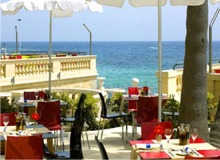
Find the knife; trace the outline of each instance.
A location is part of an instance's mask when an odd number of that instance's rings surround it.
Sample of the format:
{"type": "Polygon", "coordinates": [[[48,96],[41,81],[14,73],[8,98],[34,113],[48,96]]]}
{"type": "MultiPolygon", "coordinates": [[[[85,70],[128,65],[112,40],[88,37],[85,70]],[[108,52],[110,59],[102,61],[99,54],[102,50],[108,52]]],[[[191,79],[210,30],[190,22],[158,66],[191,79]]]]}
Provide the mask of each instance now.
{"type": "Polygon", "coordinates": [[[197,151],[193,150],[192,151],[195,155],[200,156],[200,155],[197,151]]]}

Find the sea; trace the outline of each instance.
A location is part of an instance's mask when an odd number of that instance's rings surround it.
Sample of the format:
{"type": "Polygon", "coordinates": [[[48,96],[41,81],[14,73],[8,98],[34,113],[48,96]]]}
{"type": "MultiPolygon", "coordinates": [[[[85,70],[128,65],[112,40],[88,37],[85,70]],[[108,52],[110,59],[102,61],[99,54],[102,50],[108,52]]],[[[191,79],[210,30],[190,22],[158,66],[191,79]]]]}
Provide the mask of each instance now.
{"type": "MultiPolygon", "coordinates": [[[[93,41],[92,44],[92,54],[97,56],[96,66],[97,64],[98,77],[105,77],[104,84],[104,88],[120,88],[127,89],[127,87],[132,85],[132,78],[139,78],[139,86],[150,86],[152,93],[158,93],[158,80],[156,74],[158,67],[158,41],[93,41]]],[[[185,46],[184,41],[163,41],[162,44],[162,70],[173,69],[173,67],[176,63],[178,68],[182,68],[184,59],[185,46]]],[[[79,52],[85,52],[90,55],[90,42],[69,42],[56,42],[58,41],[52,43],[52,51],[79,52]]],[[[19,48],[22,51],[34,52],[37,51],[48,51],[48,42],[21,42],[19,48]]],[[[220,62],[220,41],[212,41],[213,52],[213,62],[220,62]]],[[[6,47],[8,54],[15,51],[16,46],[15,42],[1,42],[1,48],[6,47]]],[[[207,61],[208,59],[208,51],[207,49],[207,61]]]]}

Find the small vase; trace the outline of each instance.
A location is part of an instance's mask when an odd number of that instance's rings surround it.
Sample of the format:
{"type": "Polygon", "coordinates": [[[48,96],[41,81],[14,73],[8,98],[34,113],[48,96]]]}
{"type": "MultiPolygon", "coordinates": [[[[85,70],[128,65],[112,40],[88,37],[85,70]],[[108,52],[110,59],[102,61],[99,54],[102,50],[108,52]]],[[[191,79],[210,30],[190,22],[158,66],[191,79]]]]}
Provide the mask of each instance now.
{"type": "Polygon", "coordinates": [[[162,139],[162,135],[161,134],[157,134],[155,138],[158,143],[160,144],[162,139]]]}
{"type": "Polygon", "coordinates": [[[38,121],[34,121],[34,130],[37,131],[37,124],[38,126],[37,122],[38,121]]]}

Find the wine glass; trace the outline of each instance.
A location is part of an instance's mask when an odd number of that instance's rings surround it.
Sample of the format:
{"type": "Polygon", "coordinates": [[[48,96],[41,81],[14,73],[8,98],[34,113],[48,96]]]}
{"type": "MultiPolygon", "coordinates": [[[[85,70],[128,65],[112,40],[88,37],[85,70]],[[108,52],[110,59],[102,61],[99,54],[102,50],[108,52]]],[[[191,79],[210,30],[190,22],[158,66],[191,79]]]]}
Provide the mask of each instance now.
{"type": "Polygon", "coordinates": [[[36,101],[37,99],[38,101],[39,93],[40,92],[35,92],[36,101]]]}
{"type": "Polygon", "coordinates": [[[198,129],[196,128],[191,128],[190,133],[191,137],[193,141],[193,143],[194,143],[198,135],[198,129]]]}
{"type": "Polygon", "coordinates": [[[5,125],[4,131],[6,134],[6,129],[9,122],[9,116],[5,116],[3,117],[3,121],[4,127],[5,125]]]}
{"type": "Polygon", "coordinates": [[[167,143],[169,143],[169,141],[172,135],[172,129],[170,128],[166,128],[164,132],[164,134],[167,140],[167,143]]]}
{"type": "Polygon", "coordinates": [[[9,116],[5,116],[4,115],[3,120],[4,125],[6,128],[9,122],[9,116]]]}

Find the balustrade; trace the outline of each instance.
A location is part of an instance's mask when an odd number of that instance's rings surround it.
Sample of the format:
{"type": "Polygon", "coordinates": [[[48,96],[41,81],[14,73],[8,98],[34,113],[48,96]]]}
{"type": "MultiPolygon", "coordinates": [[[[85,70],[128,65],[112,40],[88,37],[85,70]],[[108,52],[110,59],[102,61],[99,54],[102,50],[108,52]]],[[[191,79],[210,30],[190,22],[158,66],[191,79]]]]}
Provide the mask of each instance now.
{"type": "MultiPolygon", "coordinates": [[[[162,93],[164,93],[168,95],[175,95],[176,100],[180,100],[180,96],[182,88],[182,79],[183,69],[178,69],[176,70],[163,70],[162,73],[162,93]]],[[[214,69],[219,68],[220,68],[220,64],[214,64],[212,68],[213,68],[213,72],[212,73],[208,73],[207,71],[207,91],[210,92],[216,97],[215,99],[217,102],[220,96],[220,89],[219,91],[220,85],[220,74],[216,73],[214,73],[214,69]]]]}
{"type": "MultiPolygon", "coordinates": [[[[22,77],[37,75],[47,74],[49,71],[49,62],[43,62],[37,61],[39,62],[31,62],[15,63],[15,76],[22,77]]],[[[53,69],[53,67],[51,68],[53,69]]],[[[53,72],[53,70],[51,71],[53,72]]]]}
{"type": "Polygon", "coordinates": [[[5,78],[6,76],[6,64],[0,64],[0,78],[5,78]]]}
{"type": "MultiPolygon", "coordinates": [[[[40,88],[48,86],[49,74],[49,57],[44,57],[42,58],[16,59],[5,59],[1,60],[0,69],[0,75],[1,85],[0,83],[1,90],[8,91],[16,89],[23,89],[18,85],[22,84],[30,87],[31,82],[34,86],[40,88]],[[14,77],[14,83],[10,80],[14,77]],[[42,87],[39,86],[42,85],[42,87]]],[[[66,86],[74,84],[76,80],[72,80],[79,78],[81,74],[84,79],[85,84],[87,82],[86,87],[90,86],[90,87],[94,86],[95,81],[98,74],[96,68],[96,56],[94,55],[86,56],[78,56],[56,57],[52,57],[51,72],[51,79],[54,83],[53,82],[53,87],[61,86],[66,85],[66,86]],[[59,73],[59,79],[58,75],[59,73]],[[73,74],[76,73],[78,74],[73,74]]],[[[78,84],[78,86],[82,86],[82,84],[78,84]]],[[[79,83],[79,79],[78,81],[75,83],[79,83]]]]}

